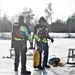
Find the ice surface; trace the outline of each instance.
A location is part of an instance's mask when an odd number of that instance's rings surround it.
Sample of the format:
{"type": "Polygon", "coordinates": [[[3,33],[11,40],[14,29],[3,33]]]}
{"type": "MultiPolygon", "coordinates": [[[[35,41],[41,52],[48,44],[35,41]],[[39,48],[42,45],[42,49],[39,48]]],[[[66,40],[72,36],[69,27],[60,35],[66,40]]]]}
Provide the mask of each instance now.
{"type": "MultiPolygon", "coordinates": [[[[58,57],[62,60],[63,63],[66,63],[67,62],[68,50],[70,48],[75,48],[75,38],[54,38],[54,42],[52,43],[51,44],[49,40],[49,58],[53,55],[57,56],[58,57]]],[[[2,58],[3,56],[7,57],[5,56],[10,56],[10,54],[9,50],[11,46],[11,40],[0,40],[0,75],[15,75],[14,68],[14,64],[13,66],[14,62],[14,59],[6,58],[2,58]]],[[[31,57],[27,56],[32,59],[27,59],[27,69],[31,71],[32,72],[31,75],[75,75],[75,66],[73,67],[72,68],[73,65],[66,64],[65,66],[61,67],[52,67],[52,65],[50,69],[43,70],[45,71],[35,70],[33,67],[33,62],[32,58],[34,57],[31,57]]],[[[20,75],[20,64],[19,67],[19,74],[17,75],[20,75]]],[[[29,42],[28,45],[29,47],[29,42]]]]}

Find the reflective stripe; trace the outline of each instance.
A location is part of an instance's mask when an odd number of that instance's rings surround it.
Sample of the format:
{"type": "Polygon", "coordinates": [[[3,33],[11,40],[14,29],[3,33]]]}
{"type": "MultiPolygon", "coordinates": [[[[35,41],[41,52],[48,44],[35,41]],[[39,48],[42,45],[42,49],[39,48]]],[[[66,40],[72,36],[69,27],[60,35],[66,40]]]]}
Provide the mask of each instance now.
{"type": "Polygon", "coordinates": [[[29,32],[28,34],[28,31],[25,26],[21,26],[20,29],[21,32],[24,32],[28,37],[29,32]]]}
{"type": "MultiPolygon", "coordinates": [[[[34,33],[34,38],[39,42],[41,39],[35,34],[34,33]]],[[[42,41],[43,43],[47,43],[48,41],[45,37],[42,41]]]]}
{"type": "Polygon", "coordinates": [[[40,39],[36,34],[35,35],[34,33],[34,37],[39,43],[40,39]]]}
{"type": "Polygon", "coordinates": [[[25,32],[25,27],[24,26],[20,26],[20,30],[24,32],[25,32]]]}
{"type": "Polygon", "coordinates": [[[30,34],[28,37],[28,39],[31,43],[32,42],[32,38],[30,34]]]}
{"type": "Polygon", "coordinates": [[[25,39],[17,38],[12,38],[15,40],[20,41],[25,39]]]}
{"type": "Polygon", "coordinates": [[[42,42],[47,43],[48,42],[46,38],[45,37],[42,41],[42,42]]]}

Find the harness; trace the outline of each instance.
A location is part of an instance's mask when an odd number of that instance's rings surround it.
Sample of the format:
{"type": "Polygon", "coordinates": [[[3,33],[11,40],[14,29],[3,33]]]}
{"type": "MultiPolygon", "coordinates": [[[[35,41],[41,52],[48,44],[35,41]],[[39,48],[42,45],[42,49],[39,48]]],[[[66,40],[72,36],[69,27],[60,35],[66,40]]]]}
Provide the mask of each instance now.
{"type": "Polygon", "coordinates": [[[38,35],[41,39],[42,39],[46,38],[47,40],[48,34],[48,30],[47,32],[46,28],[41,28],[40,30],[39,28],[38,35]]]}

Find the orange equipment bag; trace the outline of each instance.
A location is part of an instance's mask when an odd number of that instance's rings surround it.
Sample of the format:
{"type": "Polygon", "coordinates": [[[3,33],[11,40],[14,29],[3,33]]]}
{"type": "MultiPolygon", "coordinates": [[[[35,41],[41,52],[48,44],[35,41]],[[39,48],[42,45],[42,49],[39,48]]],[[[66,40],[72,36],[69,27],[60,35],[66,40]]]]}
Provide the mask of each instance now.
{"type": "Polygon", "coordinates": [[[40,61],[40,48],[38,47],[33,56],[33,66],[34,68],[38,68],[40,61]]]}

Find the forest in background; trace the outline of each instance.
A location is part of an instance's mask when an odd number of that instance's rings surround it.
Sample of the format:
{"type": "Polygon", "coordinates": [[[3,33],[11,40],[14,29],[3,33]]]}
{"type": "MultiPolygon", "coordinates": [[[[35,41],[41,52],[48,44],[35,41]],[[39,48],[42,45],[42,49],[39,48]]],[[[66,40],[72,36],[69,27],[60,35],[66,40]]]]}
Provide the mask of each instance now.
{"type": "MultiPolygon", "coordinates": [[[[17,14],[10,18],[12,19],[9,19],[8,15],[5,13],[2,17],[1,12],[0,10],[0,32],[12,32],[12,28],[14,24],[14,23],[18,23],[18,19],[19,15],[23,15],[25,19],[25,23],[29,26],[32,32],[34,31],[34,27],[37,23],[38,25],[38,18],[36,18],[34,13],[33,12],[31,8],[29,8],[25,7],[19,14],[17,14]]],[[[52,24],[46,23],[47,28],[48,26],[49,32],[65,33],[75,33],[75,12],[70,16],[69,16],[65,22],[59,19],[58,19],[54,22],[52,22],[52,16],[53,12],[52,7],[51,1],[48,5],[48,6],[44,11],[46,14],[46,22],[49,18],[51,23],[52,24]]]]}
{"type": "MultiPolygon", "coordinates": [[[[46,23],[47,26],[49,30],[49,32],[60,32],[58,33],[62,32],[65,33],[66,32],[75,33],[75,12],[72,16],[67,19],[68,20],[64,22],[61,20],[56,20],[56,21],[51,23],[51,24],[46,23]]],[[[0,32],[11,32],[12,30],[13,24],[8,18],[5,14],[1,19],[0,17],[0,32]]],[[[29,26],[32,32],[34,29],[35,23],[27,23],[29,26]]]]}

